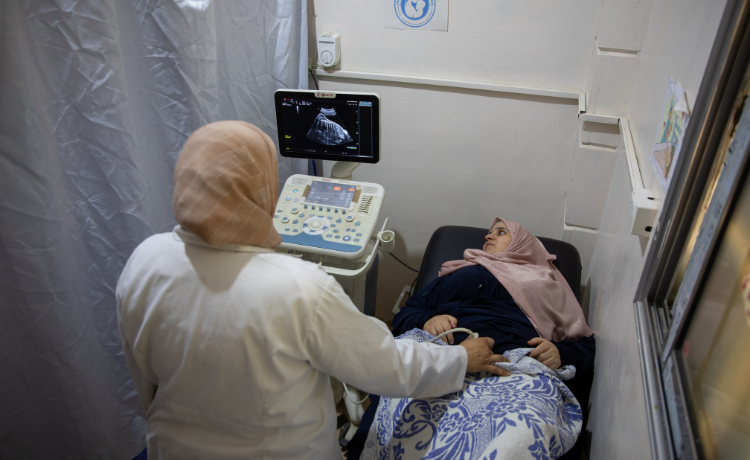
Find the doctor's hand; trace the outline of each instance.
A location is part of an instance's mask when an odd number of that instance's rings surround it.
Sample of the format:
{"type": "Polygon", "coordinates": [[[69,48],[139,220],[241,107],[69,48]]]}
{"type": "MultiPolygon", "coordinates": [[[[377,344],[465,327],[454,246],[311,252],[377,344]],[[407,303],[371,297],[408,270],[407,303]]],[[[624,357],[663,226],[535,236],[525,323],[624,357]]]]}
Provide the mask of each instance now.
{"type": "Polygon", "coordinates": [[[503,376],[509,376],[510,372],[493,365],[490,363],[501,362],[509,362],[508,358],[492,353],[492,347],[494,344],[494,340],[487,337],[474,338],[468,338],[459,345],[466,349],[469,360],[466,371],[467,373],[478,372],[489,372],[496,375],[503,376]]]}
{"type": "Polygon", "coordinates": [[[561,366],[561,360],[558,348],[551,342],[541,337],[537,337],[528,341],[527,344],[537,347],[528,355],[531,357],[536,359],[549,368],[549,369],[554,370],[561,366]]]}
{"type": "MultiPolygon", "coordinates": [[[[446,331],[456,328],[458,323],[456,318],[449,315],[438,315],[433,317],[424,324],[423,330],[434,336],[437,336],[446,331]]],[[[453,334],[451,333],[442,338],[447,344],[453,345],[454,341],[453,334]]]]}

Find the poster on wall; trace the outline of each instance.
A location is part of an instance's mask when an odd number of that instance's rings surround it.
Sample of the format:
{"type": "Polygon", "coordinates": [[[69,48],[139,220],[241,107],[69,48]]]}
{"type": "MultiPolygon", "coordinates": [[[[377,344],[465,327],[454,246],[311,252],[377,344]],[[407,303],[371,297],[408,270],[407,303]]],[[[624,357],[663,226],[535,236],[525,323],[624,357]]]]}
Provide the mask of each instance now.
{"type": "Polygon", "coordinates": [[[448,27],[448,0],[383,0],[384,14],[384,28],[389,29],[409,29],[442,31],[447,31],[448,27]]]}
{"type": "Polygon", "coordinates": [[[655,140],[651,155],[651,161],[662,189],[666,192],[672,177],[674,169],[682,144],[683,136],[689,120],[689,110],[684,89],[670,78],[667,91],[655,140]]]}

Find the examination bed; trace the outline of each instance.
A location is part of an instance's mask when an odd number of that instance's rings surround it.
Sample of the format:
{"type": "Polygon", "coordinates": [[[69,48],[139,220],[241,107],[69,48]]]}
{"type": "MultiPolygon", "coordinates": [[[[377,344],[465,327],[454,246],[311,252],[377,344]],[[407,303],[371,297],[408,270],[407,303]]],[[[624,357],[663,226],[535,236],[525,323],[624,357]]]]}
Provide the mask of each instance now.
{"type": "MultiPolygon", "coordinates": [[[[438,276],[438,272],[442,264],[447,261],[462,259],[464,250],[470,248],[482,249],[487,229],[459,226],[444,226],[435,231],[427,245],[414,292],[418,292],[438,276]]],[[[566,279],[576,297],[580,302],[581,272],[582,268],[579,254],[574,246],[565,242],[548,238],[539,237],[546,250],[557,257],[554,264],[566,279]]],[[[580,404],[583,412],[583,426],[579,437],[572,449],[559,458],[566,460],[576,460],[580,458],[586,438],[586,426],[588,411],[588,402],[593,376],[593,372],[575,379],[568,386],[580,404]]],[[[373,396],[371,406],[363,417],[359,430],[347,445],[349,459],[359,459],[378,403],[378,398],[373,396]]]]}

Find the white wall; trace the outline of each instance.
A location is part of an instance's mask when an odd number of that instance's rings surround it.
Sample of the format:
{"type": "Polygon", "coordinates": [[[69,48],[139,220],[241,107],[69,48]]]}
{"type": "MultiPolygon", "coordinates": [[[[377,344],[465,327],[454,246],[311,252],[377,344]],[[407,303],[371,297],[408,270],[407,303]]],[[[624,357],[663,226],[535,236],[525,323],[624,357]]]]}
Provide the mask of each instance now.
{"type": "Polygon", "coordinates": [[[320,33],[332,30],[340,31],[342,38],[342,70],[362,71],[509,84],[583,92],[587,80],[591,46],[596,28],[596,20],[601,0],[570,0],[566,1],[528,0],[517,1],[479,0],[470,2],[454,0],[449,3],[449,32],[383,29],[383,2],[379,0],[315,0],[316,30],[320,33]]]}
{"type": "Polygon", "coordinates": [[[591,433],[590,459],[625,458],[648,460],[651,455],[633,307],[633,300],[640,277],[643,263],[640,244],[637,236],[630,235],[628,215],[628,210],[631,188],[627,163],[623,152],[619,150],[611,184],[590,268],[590,286],[588,310],[588,320],[597,340],[594,381],[590,403],[592,408],[587,428],[591,433]]]}
{"type": "Polygon", "coordinates": [[[661,188],[651,165],[650,156],[666,93],[668,79],[672,76],[686,91],[689,107],[693,108],[707,62],[727,0],[654,0],[648,28],[640,58],[640,66],[632,92],[628,115],[645,188],[650,188],[661,203],[665,195],[661,188]]]}
{"type": "Polygon", "coordinates": [[[586,91],[588,103],[588,112],[602,115],[625,116],[629,107],[633,84],[639,68],[641,51],[649,22],[649,18],[654,0],[625,1],[621,0],[603,0],[601,13],[596,34],[597,38],[592,50],[591,63],[586,91]]]}

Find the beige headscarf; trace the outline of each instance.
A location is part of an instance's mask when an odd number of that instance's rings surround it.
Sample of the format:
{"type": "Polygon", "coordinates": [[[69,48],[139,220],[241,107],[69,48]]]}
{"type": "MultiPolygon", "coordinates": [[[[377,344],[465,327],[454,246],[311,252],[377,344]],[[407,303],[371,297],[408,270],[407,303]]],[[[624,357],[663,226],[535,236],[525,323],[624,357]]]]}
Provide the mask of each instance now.
{"type": "Polygon", "coordinates": [[[189,137],[180,154],[175,168],[173,208],[177,222],[184,228],[211,245],[228,244],[256,246],[274,248],[280,244],[282,239],[273,226],[272,217],[278,194],[278,170],[275,147],[271,139],[258,128],[248,123],[239,121],[222,121],[206,125],[198,129],[189,137]]]}
{"type": "Polygon", "coordinates": [[[464,267],[472,265],[480,265],[486,268],[509,292],[518,306],[523,310],[535,328],[543,338],[553,341],[568,339],[576,340],[594,334],[586,323],[581,307],[566,280],[552,263],[556,256],[548,253],[540,241],[518,223],[496,218],[490,228],[500,221],[506,223],[512,238],[510,245],[502,252],[490,254],[478,249],[467,249],[464,253],[464,260],[449,261],[442,265],[439,276],[444,276],[464,267]]]}

